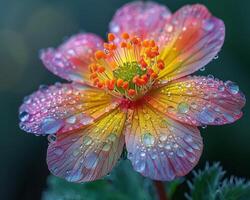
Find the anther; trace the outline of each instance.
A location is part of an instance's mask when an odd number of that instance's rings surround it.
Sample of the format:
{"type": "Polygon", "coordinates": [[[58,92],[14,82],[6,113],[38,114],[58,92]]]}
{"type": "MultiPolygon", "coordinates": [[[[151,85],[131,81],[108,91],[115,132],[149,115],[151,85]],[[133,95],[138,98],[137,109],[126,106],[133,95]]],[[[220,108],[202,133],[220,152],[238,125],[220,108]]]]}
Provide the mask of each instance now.
{"type": "Polygon", "coordinates": [[[137,92],[133,89],[129,89],[128,92],[129,96],[134,96],[136,93],[137,92]]]}
{"type": "Polygon", "coordinates": [[[129,34],[125,32],[121,35],[122,37],[122,38],[126,40],[129,39],[129,34]]]}
{"type": "Polygon", "coordinates": [[[108,36],[108,41],[111,42],[115,40],[115,35],[113,33],[109,33],[108,36]]]}
{"type": "Polygon", "coordinates": [[[97,50],[95,53],[96,60],[97,59],[99,60],[105,58],[106,56],[104,52],[100,50],[97,50]]]}

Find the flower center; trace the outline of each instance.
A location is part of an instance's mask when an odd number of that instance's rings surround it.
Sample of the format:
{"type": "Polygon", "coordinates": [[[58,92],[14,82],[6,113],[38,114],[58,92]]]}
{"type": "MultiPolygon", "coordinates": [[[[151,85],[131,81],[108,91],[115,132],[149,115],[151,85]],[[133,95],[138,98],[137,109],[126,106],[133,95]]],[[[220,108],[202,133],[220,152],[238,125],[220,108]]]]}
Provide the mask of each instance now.
{"type": "Polygon", "coordinates": [[[143,40],[139,37],[135,36],[132,36],[127,33],[123,33],[121,36],[117,37],[112,33],[108,33],[108,42],[103,44],[104,49],[95,52],[95,57],[93,61],[89,66],[90,71],[91,73],[90,78],[95,86],[105,89],[114,95],[118,96],[122,96],[130,100],[135,100],[144,95],[152,86],[156,82],[158,75],[159,71],[164,69],[165,66],[162,60],[158,59],[159,51],[158,47],[154,40],[143,40]]]}

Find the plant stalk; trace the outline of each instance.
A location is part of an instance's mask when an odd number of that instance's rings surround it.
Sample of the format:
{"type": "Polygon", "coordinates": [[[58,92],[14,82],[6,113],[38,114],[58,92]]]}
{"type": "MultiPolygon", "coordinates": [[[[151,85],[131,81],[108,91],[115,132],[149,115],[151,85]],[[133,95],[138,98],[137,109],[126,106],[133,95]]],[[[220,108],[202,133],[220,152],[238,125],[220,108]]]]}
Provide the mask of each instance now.
{"type": "Polygon", "coordinates": [[[169,200],[167,196],[167,192],[165,190],[164,183],[161,181],[154,181],[154,183],[158,196],[159,200],[169,200]]]}

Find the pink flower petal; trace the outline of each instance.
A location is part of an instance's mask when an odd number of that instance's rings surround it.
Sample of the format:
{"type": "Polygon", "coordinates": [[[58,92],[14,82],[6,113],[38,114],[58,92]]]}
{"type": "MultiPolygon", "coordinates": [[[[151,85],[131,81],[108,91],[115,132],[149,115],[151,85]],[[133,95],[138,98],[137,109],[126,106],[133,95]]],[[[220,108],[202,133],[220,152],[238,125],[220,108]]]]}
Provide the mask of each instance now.
{"type": "Polygon", "coordinates": [[[104,114],[117,107],[118,103],[103,91],[96,89],[84,87],[83,85],[74,83],[76,84],[57,84],[51,87],[43,86],[36,92],[25,98],[24,102],[20,108],[19,114],[20,122],[20,127],[27,132],[38,134],[54,134],[59,132],[61,133],[80,128],[90,124],[104,114]]]}
{"type": "Polygon", "coordinates": [[[203,147],[202,139],[200,135],[199,130],[195,127],[183,124],[165,117],[159,112],[144,105],[136,108],[133,113],[130,113],[130,122],[126,129],[125,136],[126,145],[128,152],[128,158],[130,159],[135,170],[145,176],[155,180],[170,181],[180,176],[183,176],[192,170],[197,163],[201,155],[203,147]]]}
{"type": "Polygon", "coordinates": [[[96,180],[106,175],[113,167],[119,158],[122,152],[124,144],[124,136],[122,132],[126,117],[126,114],[116,109],[114,111],[102,118],[101,118],[91,125],[77,131],[73,131],[62,134],[59,134],[55,141],[49,144],[47,155],[47,161],[50,171],[55,175],[65,179],[71,182],[83,182],[96,180]]]}
{"type": "Polygon", "coordinates": [[[185,6],[176,12],[167,23],[159,39],[158,43],[160,47],[160,58],[164,60],[166,68],[160,72],[159,78],[165,80],[171,80],[191,74],[204,66],[212,60],[217,55],[221,48],[224,41],[225,31],[224,23],[219,19],[212,16],[205,6],[199,5],[194,5],[190,6],[185,6]]]}
{"type": "Polygon", "coordinates": [[[58,48],[56,49],[50,48],[42,51],[41,58],[44,64],[50,71],[59,76],[67,80],[72,81],[83,83],[89,83],[89,70],[88,66],[92,59],[96,50],[102,48],[103,40],[99,37],[93,34],[87,33],[85,34],[80,34],[73,36],[67,41],[58,48]]]}
{"type": "Polygon", "coordinates": [[[129,3],[120,8],[116,13],[113,18],[110,24],[110,32],[112,32],[119,35],[125,32],[139,36],[144,38],[147,37],[156,36],[160,32],[164,25],[166,21],[171,15],[170,11],[164,6],[162,6],[156,3],[150,2],[134,1],[136,2],[129,3]]]}
{"type": "Polygon", "coordinates": [[[149,104],[168,116],[174,119],[187,124],[199,126],[202,125],[220,125],[234,122],[242,116],[241,108],[245,105],[245,97],[240,91],[238,86],[234,83],[230,81],[224,83],[218,79],[214,79],[210,74],[208,77],[194,76],[187,77],[175,80],[156,90],[146,98],[149,104]]]}

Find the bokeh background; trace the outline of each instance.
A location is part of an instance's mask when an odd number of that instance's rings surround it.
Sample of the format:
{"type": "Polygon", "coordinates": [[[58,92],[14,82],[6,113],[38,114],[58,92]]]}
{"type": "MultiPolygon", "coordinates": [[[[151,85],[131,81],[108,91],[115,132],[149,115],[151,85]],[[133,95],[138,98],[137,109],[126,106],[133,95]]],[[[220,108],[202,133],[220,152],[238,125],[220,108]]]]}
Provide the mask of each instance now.
{"type": "MultiPolygon", "coordinates": [[[[45,161],[46,157],[47,141],[46,137],[37,137],[20,130],[18,126],[18,108],[24,96],[36,90],[40,84],[52,84],[57,81],[62,81],[44,68],[38,57],[39,50],[50,46],[57,46],[70,35],[83,31],[93,32],[105,37],[108,30],[108,24],[116,9],[128,1],[123,0],[23,0],[0,0],[0,121],[0,153],[1,157],[0,164],[0,199],[7,200],[40,200],[41,192],[46,186],[46,178],[49,173],[45,161]]],[[[232,80],[238,83],[248,99],[250,99],[250,36],[250,15],[249,11],[250,1],[220,0],[199,1],[185,0],[162,0],[156,1],[168,6],[173,12],[184,5],[198,2],[206,5],[213,14],[224,20],[226,27],[226,39],[223,49],[219,54],[219,59],[213,60],[202,74],[212,74],[223,80],[232,80]]],[[[205,162],[220,161],[229,174],[250,178],[250,107],[247,102],[243,118],[233,124],[220,127],[209,127],[201,131],[204,138],[205,148],[200,163],[196,168],[203,167],[205,162]]]]}

